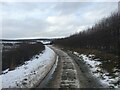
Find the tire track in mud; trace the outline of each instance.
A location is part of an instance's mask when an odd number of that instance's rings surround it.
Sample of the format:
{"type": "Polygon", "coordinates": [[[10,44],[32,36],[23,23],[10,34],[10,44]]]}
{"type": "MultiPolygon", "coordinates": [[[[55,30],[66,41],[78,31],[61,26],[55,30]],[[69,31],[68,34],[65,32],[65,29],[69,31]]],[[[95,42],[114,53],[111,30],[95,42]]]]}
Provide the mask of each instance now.
{"type": "Polygon", "coordinates": [[[56,47],[50,46],[51,50],[52,48],[56,54],[57,54],[58,58],[57,68],[55,70],[51,78],[47,83],[45,87],[42,88],[109,88],[103,84],[95,77],[91,74],[88,66],[79,58],[75,55],[69,52],[61,50],[61,49],[56,47]]]}
{"type": "Polygon", "coordinates": [[[73,62],[73,61],[69,55],[63,51],[54,47],[51,47],[56,53],[59,57],[58,60],[58,66],[53,76],[54,78],[51,80],[50,81],[47,86],[47,88],[79,88],[80,86],[79,85],[79,81],[77,77],[77,73],[76,68],[73,62]]]}

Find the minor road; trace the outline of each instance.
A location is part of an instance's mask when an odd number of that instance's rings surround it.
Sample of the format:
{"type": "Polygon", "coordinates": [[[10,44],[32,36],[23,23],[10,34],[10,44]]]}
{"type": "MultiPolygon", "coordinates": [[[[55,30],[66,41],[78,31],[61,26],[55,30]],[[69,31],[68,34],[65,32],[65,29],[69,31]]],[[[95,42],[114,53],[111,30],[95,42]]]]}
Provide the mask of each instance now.
{"type": "Polygon", "coordinates": [[[45,83],[47,84],[42,87],[43,88],[107,88],[107,86],[106,86],[100,82],[97,78],[93,76],[88,67],[81,59],[80,61],[80,58],[73,54],[69,51],[64,51],[61,49],[57,47],[50,46],[51,50],[52,48],[58,56],[58,59],[57,66],[54,72],[51,77],[51,79],[47,82],[45,83]]]}

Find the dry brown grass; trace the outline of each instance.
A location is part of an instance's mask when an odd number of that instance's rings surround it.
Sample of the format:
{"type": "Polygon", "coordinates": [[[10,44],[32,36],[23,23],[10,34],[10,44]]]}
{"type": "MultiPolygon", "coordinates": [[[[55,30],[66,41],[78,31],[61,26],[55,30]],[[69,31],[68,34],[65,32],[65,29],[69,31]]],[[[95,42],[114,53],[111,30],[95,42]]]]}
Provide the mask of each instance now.
{"type": "Polygon", "coordinates": [[[114,74],[113,70],[115,67],[119,69],[120,69],[119,67],[120,65],[120,60],[119,56],[117,56],[111,53],[108,53],[94,49],[79,48],[74,48],[64,47],[64,50],[69,50],[74,52],[75,51],[79,53],[80,54],[87,54],[85,55],[94,54],[95,55],[94,59],[97,58],[95,59],[99,58],[102,63],[103,64],[99,67],[103,68],[110,73],[110,75],[114,77],[114,76],[113,72],[114,74]]]}

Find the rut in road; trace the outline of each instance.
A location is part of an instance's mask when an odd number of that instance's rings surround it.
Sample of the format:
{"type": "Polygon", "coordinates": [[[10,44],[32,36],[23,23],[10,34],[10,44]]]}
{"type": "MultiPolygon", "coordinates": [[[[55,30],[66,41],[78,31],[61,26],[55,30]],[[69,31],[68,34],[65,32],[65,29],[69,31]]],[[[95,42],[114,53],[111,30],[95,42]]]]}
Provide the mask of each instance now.
{"type": "Polygon", "coordinates": [[[51,47],[58,55],[59,56],[59,60],[57,70],[56,70],[54,79],[49,82],[48,87],[57,88],[79,88],[80,86],[79,85],[79,81],[77,77],[77,72],[74,64],[71,58],[70,56],[69,58],[69,55],[61,50],[60,50],[56,48],[51,47]]]}
{"type": "Polygon", "coordinates": [[[52,77],[52,78],[47,84],[45,88],[107,88],[109,87],[99,81],[99,79],[98,79],[92,75],[92,73],[90,71],[88,66],[81,60],[80,59],[80,58],[75,55],[71,54],[73,53],[67,52],[67,53],[62,50],[59,48],[58,48],[51,46],[51,49],[53,49],[59,57],[58,60],[58,64],[56,69],[52,77]]]}

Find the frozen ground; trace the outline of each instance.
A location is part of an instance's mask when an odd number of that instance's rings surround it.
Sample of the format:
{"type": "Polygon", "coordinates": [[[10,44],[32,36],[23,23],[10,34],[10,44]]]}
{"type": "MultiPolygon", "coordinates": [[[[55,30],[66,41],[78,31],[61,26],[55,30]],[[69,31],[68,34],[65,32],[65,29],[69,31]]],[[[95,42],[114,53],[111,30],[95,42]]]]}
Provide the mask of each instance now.
{"type": "Polygon", "coordinates": [[[58,64],[56,69],[53,75],[51,80],[48,83],[45,88],[107,88],[107,86],[106,86],[99,81],[96,77],[94,77],[88,68],[86,64],[81,60],[80,62],[80,58],[68,51],[63,51],[61,48],[53,46],[51,48],[55,51],[59,58],[58,59],[58,64]]]}
{"type": "MultiPolygon", "coordinates": [[[[103,63],[99,60],[101,59],[92,59],[92,57],[96,56],[94,55],[87,55],[89,56],[82,54],[80,54],[76,52],[73,53],[75,54],[81,58],[81,60],[82,60],[88,65],[90,69],[92,74],[98,78],[99,78],[99,80],[103,83],[107,85],[111,88],[120,88],[120,85],[118,84],[114,84],[117,82],[119,82],[120,78],[120,73],[118,72],[114,73],[116,74],[116,77],[112,78],[114,77],[108,75],[110,74],[105,70],[102,68],[100,68],[100,65],[103,63]]],[[[116,70],[115,68],[114,70],[116,70]]],[[[118,69],[117,71],[119,71],[118,69]]]]}
{"type": "Polygon", "coordinates": [[[25,62],[25,64],[19,67],[16,67],[16,69],[11,71],[5,70],[1,76],[0,74],[0,78],[2,78],[2,88],[32,88],[36,86],[46,75],[49,71],[54,63],[56,58],[55,55],[54,51],[49,48],[50,47],[45,46],[45,52],[44,50],[43,54],[41,54],[37,55],[30,60],[25,62]]]}
{"type": "Polygon", "coordinates": [[[48,83],[45,88],[47,87],[48,88],[79,88],[80,86],[79,81],[77,75],[77,71],[73,61],[71,57],[65,52],[56,47],[51,47],[56,53],[57,54],[59,58],[58,59],[58,64],[56,69],[53,75],[53,77],[48,83]]]}
{"type": "Polygon", "coordinates": [[[39,40],[36,41],[39,42],[40,42],[44,44],[50,44],[51,42],[51,41],[39,40]]]}

